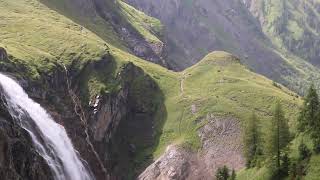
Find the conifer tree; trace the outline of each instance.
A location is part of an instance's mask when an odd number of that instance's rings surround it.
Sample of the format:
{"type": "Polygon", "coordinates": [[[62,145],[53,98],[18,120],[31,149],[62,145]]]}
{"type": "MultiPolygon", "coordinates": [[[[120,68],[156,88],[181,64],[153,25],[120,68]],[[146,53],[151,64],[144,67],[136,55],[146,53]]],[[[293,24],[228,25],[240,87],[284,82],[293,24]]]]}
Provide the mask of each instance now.
{"type": "Polygon", "coordinates": [[[318,95],[315,88],[313,84],[312,84],[309,89],[307,95],[306,95],[304,103],[298,119],[299,125],[299,129],[301,132],[305,131],[310,132],[312,141],[313,141],[314,147],[315,152],[320,152],[320,104],[318,95]]]}
{"type": "Polygon", "coordinates": [[[244,137],[244,154],[246,158],[246,166],[249,168],[255,166],[255,161],[256,163],[257,156],[261,154],[261,149],[260,147],[261,143],[261,139],[257,116],[253,113],[251,117],[248,120],[245,126],[244,134],[243,139],[244,137]]]}
{"type": "Polygon", "coordinates": [[[318,95],[315,88],[314,89],[314,85],[312,84],[309,89],[304,101],[304,103],[298,119],[299,125],[299,130],[303,132],[303,131],[307,130],[311,130],[314,126],[315,125],[317,120],[318,120],[317,116],[319,111],[319,102],[318,95]]]}
{"type": "Polygon", "coordinates": [[[268,154],[271,159],[272,159],[272,163],[271,163],[274,167],[275,172],[274,172],[276,176],[279,176],[279,171],[281,167],[281,162],[280,164],[281,158],[281,153],[283,149],[287,146],[290,140],[289,127],[280,103],[278,102],[275,107],[273,116],[269,130],[270,130],[267,137],[267,144],[268,154]]]}

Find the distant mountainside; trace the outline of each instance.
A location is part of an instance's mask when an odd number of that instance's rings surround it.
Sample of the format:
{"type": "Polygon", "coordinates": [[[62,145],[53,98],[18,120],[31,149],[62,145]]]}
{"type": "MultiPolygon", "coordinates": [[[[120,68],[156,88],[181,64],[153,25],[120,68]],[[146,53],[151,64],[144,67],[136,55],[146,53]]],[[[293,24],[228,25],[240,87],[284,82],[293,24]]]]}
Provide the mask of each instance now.
{"type": "Polygon", "coordinates": [[[166,38],[168,49],[168,63],[173,69],[180,70],[185,68],[195,63],[209,52],[216,50],[222,50],[230,52],[240,57],[243,63],[255,71],[283,84],[292,89],[303,94],[303,85],[308,82],[316,81],[319,77],[318,61],[319,57],[319,20],[319,1],[315,0],[242,0],[230,0],[226,1],[214,0],[190,0],[186,1],[180,0],[164,0],[160,1],[138,0],[127,0],[128,3],[150,15],[160,19],[162,23],[166,26],[166,38]]]}
{"type": "Polygon", "coordinates": [[[317,0],[248,0],[244,2],[250,11],[259,21],[265,33],[272,41],[274,45],[281,49],[285,49],[286,51],[310,62],[315,65],[319,66],[320,62],[319,60],[320,52],[319,46],[320,42],[320,2],[317,0]]]}

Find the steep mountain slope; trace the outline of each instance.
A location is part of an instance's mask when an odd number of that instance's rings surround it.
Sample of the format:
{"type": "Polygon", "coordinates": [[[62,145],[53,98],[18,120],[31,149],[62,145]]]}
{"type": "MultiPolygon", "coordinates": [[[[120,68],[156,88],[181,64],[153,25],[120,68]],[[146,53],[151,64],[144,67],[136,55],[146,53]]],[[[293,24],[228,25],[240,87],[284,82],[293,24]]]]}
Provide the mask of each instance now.
{"type": "Polygon", "coordinates": [[[233,0],[229,1],[209,0],[190,1],[174,0],[153,1],[143,0],[127,0],[130,4],[152,16],[159,18],[166,26],[167,43],[169,51],[168,61],[169,65],[175,69],[181,70],[193,64],[209,52],[216,50],[222,50],[230,52],[240,57],[243,63],[255,71],[283,84],[292,89],[303,94],[303,83],[314,81],[319,78],[319,69],[310,63],[316,64],[316,60],[319,56],[318,48],[319,38],[317,34],[317,23],[319,20],[317,9],[318,1],[307,1],[299,0],[295,1],[265,0],[233,0]]]}
{"type": "Polygon", "coordinates": [[[39,0],[51,8],[54,9],[95,33],[100,37],[115,46],[124,50],[128,50],[138,56],[151,61],[165,66],[166,64],[163,59],[164,53],[164,46],[160,39],[162,34],[163,28],[161,24],[157,19],[147,16],[143,13],[136,10],[130,6],[120,1],[90,0],[82,0],[78,1],[72,0],[61,0],[57,1],[43,0],[39,0]]]}
{"type": "Polygon", "coordinates": [[[293,54],[314,64],[319,65],[318,57],[320,53],[318,47],[320,42],[320,38],[319,34],[320,30],[319,26],[320,20],[320,2],[316,0],[310,0],[306,1],[300,0],[291,1],[287,0],[282,1],[274,0],[264,0],[252,1],[250,0],[245,2],[250,10],[260,22],[261,25],[264,31],[279,49],[284,49],[288,52],[293,54]]]}
{"type": "MultiPolygon", "coordinates": [[[[294,129],[296,116],[301,100],[296,94],[281,86],[274,86],[272,81],[245,68],[235,56],[224,52],[214,52],[195,65],[181,72],[174,72],[130,54],[132,51],[126,40],[122,40],[117,31],[109,33],[111,39],[105,38],[98,32],[75,23],[83,20],[76,20],[74,15],[63,16],[59,5],[82,9],[91,7],[86,5],[80,6],[80,1],[61,1],[48,7],[36,0],[0,0],[0,47],[0,70],[17,79],[33,99],[45,107],[58,123],[64,126],[82,158],[87,161],[97,179],[133,179],[166,150],[169,145],[182,147],[182,153],[209,160],[214,155],[219,154],[223,158],[217,159],[217,164],[206,162],[202,176],[210,177],[216,168],[223,163],[233,164],[233,158],[226,160],[226,155],[240,159],[234,166],[238,169],[243,167],[240,138],[241,134],[241,124],[254,110],[265,124],[270,118],[272,106],[277,100],[281,101],[294,129]],[[226,144],[222,143],[212,152],[212,146],[229,139],[232,143],[226,144]],[[222,155],[221,149],[229,149],[229,154],[222,155]],[[56,10],[49,9],[55,4],[56,10]],[[71,17],[74,21],[70,20],[66,16],[71,17]]],[[[51,177],[41,157],[35,155],[30,138],[7,113],[5,106],[1,106],[0,131],[3,135],[0,139],[7,148],[1,149],[0,157],[10,157],[10,163],[1,162],[0,172],[14,179],[42,179],[43,175],[33,170],[41,166],[47,175],[47,180],[51,177]],[[23,158],[26,172],[21,170],[20,155],[31,154],[32,159],[23,158]],[[15,142],[21,142],[22,152],[17,155],[15,142]]],[[[134,16],[141,15],[137,10],[123,4],[129,12],[134,12],[134,16]]],[[[101,28],[95,27],[102,32],[106,32],[105,28],[114,27],[112,23],[101,28]]],[[[79,13],[83,11],[68,10],[64,12],[79,13]]],[[[120,18],[117,13],[110,13],[116,18],[120,18]]],[[[141,33],[144,39],[148,39],[148,35],[141,33]]],[[[134,23],[126,19],[131,27],[134,23]]],[[[194,162],[185,159],[189,164],[194,162]]],[[[162,170],[163,175],[168,171],[162,170]]],[[[100,6],[106,8],[111,6],[100,6]]],[[[85,18],[77,14],[81,18],[85,18]]]]}

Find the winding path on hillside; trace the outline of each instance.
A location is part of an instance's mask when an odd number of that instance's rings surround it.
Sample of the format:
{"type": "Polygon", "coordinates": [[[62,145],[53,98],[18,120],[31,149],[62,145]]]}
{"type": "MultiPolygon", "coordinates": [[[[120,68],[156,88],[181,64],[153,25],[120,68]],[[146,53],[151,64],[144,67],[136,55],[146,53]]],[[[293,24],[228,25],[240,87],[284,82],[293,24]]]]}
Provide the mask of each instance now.
{"type": "Polygon", "coordinates": [[[186,72],[184,72],[183,71],[182,76],[180,80],[180,94],[183,95],[184,91],[184,81],[186,78],[186,72]]]}

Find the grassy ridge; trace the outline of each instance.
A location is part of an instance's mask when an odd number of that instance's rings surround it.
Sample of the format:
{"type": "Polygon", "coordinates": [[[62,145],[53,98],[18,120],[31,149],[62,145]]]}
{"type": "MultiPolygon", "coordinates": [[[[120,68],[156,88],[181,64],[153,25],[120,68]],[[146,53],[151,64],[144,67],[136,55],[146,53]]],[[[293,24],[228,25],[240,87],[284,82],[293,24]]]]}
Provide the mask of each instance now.
{"type": "Polygon", "coordinates": [[[204,118],[209,114],[230,115],[238,117],[241,120],[248,118],[253,111],[257,113],[263,122],[267,122],[271,117],[272,106],[279,99],[284,105],[285,110],[294,127],[294,121],[297,115],[296,111],[301,103],[301,99],[296,97],[296,95],[283,87],[275,87],[271,81],[262,76],[256,74],[250,71],[240,64],[239,60],[230,54],[223,52],[215,52],[210,54],[197,64],[180,73],[180,91],[178,96],[174,100],[172,109],[178,112],[171,118],[169,117],[165,125],[164,130],[164,143],[167,137],[176,137],[176,141],[181,141],[189,143],[195,147],[199,147],[199,143],[196,132],[198,125],[195,121],[199,119],[204,118]],[[196,106],[197,112],[192,115],[191,108],[191,104],[196,106]],[[182,118],[182,122],[178,121],[182,118]]]}

